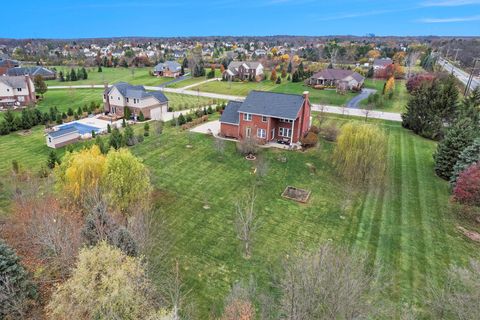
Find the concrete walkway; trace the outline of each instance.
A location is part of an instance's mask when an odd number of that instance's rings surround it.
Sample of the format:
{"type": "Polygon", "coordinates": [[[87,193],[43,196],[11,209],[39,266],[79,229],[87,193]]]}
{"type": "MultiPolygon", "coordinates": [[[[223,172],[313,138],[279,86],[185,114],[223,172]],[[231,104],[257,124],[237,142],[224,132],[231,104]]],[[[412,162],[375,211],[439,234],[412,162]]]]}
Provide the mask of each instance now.
{"type": "Polygon", "coordinates": [[[358,108],[360,107],[360,103],[361,101],[366,99],[371,95],[376,93],[378,91],[374,89],[372,89],[364,88],[360,93],[349,101],[348,102],[346,106],[349,108],[358,108]]]}
{"type": "MultiPolygon", "coordinates": [[[[351,116],[365,117],[393,121],[402,121],[401,116],[399,113],[386,112],[352,108],[333,106],[314,104],[312,104],[312,110],[321,112],[346,115],[351,116]]],[[[228,100],[243,101],[246,97],[204,92],[199,92],[191,90],[186,90],[183,88],[162,88],[151,86],[144,86],[146,90],[159,91],[182,94],[204,97],[216,99],[228,100]]],[[[52,86],[48,89],[63,89],[102,88],[105,86],[99,85],[79,85],[77,86],[52,86]]],[[[210,81],[214,81],[217,79],[210,79],[210,81]]],[[[171,114],[176,114],[176,112],[171,114]]]]}
{"type": "Polygon", "coordinates": [[[171,80],[161,84],[157,87],[166,87],[168,85],[185,80],[191,78],[190,74],[188,73],[184,75],[183,75],[171,80]]]}

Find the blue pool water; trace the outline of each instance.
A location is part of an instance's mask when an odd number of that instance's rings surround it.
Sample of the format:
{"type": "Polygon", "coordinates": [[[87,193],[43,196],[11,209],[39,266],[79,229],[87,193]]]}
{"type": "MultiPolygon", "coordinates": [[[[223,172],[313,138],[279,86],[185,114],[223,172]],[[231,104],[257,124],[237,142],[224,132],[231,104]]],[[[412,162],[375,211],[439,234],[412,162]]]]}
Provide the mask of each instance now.
{"type": "Polygon", "coordinates": [[[92,130],[96,133],[100,132],[100,128],[92,126],[77,122],[71,122],[60,127],[61,129],[73,127],[77,129],[81,135],[92,132],[92,130]]]}

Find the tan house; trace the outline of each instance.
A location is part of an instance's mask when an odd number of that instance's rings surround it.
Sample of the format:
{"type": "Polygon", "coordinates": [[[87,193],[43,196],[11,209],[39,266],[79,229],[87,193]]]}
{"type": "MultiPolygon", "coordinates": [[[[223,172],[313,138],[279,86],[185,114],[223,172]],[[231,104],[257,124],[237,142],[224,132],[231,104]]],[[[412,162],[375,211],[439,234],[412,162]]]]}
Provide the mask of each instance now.
{"type": "Polygon", "coordinates": [[[326,69],[312,75],[308,80],[308,84],[314,87],[317,86],[333,87],[344,90],[359,90],[363,86],[365,78],[358,73],[354,71],[341,69],[326,69]]]}
{"type": "Polygon", "coordinates": [[[228,66],[228,68],[224,71],[222,76],[224,80],[231,81],[237,80],[246,81],[244,80],[253,81],[259,81],[263,80],[264,76],[264,69],[263,65],[259,62],[252,62],[232,61],[228,66]]]}
{"type": "Polygon", "coordinates": [[[162,120],[168,109],[168,99],[161,91],[146,91],[142,85],[135,86],[125,82],[119,82],[105,89],[103,99],[104,105],[104,109],[108,114],[123,117],[125,108],[129,109],[134,119],[137,119],[141,111],[143,114],[146,119],[162,120]]]}
{"type": "Polygon", "coordinates": [[[181,75],[181,65],[178,63],[174,61],[165,61],[167,62],[157,64],[154,68],[152,73],[156,76],[161,77],[177,77],[181,75]]]}
{"type": "Polygon", "coordinates": [[[29,76],[0,76],[0,107],[19,107],[34,104],[36,100],[35,90],[33,82],[29,76]]]}

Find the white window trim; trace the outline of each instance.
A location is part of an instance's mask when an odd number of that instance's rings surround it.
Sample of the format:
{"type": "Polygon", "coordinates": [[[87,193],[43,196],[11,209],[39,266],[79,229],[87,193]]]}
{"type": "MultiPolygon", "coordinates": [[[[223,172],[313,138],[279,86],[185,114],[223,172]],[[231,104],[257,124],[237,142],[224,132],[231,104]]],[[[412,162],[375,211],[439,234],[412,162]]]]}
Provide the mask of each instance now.
{"type": "Polygon", "coordinates": [[[258,128],[257,131],[257,137],[259,138],[266,139],[266,130],[261,128],[258,128]]]}
{"type": "Polygon", "coordinates": [[[244,114],[243,119],[245,121],[252,121],[252,114],[248,113],[244,113],[243,116],[244,114]]]}
{"type": "Polygon", "coordinates": [[[290,128],[281,127],[280,126],[278,135],[281,137],[291,138],[292,134],[292,129],[290,128]]]}
{"type": "Polygon", "coordinates": [[[265,123],[268,121],[268,117],[266,116],[262,116],[262,122],[266,122],[265,123]]]}

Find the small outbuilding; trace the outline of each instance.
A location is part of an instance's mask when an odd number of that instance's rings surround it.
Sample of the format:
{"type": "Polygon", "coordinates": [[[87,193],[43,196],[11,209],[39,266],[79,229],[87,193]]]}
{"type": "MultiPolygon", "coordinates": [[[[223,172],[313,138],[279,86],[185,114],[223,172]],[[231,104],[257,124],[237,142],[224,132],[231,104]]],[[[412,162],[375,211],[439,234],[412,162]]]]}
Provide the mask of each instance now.
{"type": "Polygon", "coordinates": [[[48,133],[46,137],[46,142],[48,147],[53,148],[58,148],[77,142],[80,138],[80,134],[78,130],[74,127],[68,127],[66,128],[62,128],[58,130],[48,133]]]}

